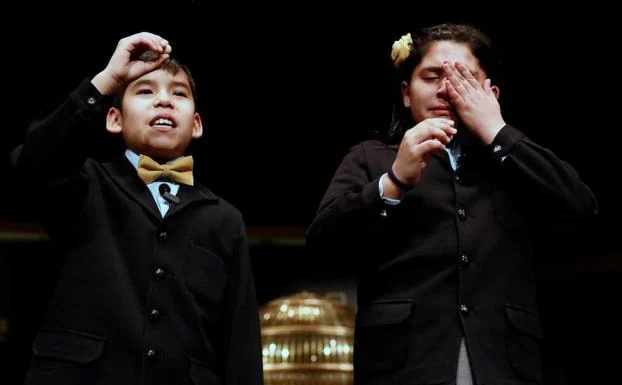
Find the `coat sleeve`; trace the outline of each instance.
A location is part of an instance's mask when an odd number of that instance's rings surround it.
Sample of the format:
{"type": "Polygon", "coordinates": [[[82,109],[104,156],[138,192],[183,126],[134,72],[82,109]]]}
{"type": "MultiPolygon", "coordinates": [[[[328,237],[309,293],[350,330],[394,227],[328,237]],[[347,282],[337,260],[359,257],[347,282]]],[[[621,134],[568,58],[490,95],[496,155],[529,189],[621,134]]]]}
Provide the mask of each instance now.
{"type": "Polygon", "coordinates": [[[553,225],[561,227],[567,227],[591,220],[598,212],[598,205],[595,197],[591,191],[581,179],[575,169],[567,163],[561,160],[551,151],[535,143],[529,139],[520,131],[508,125],[503,128],[490,146],[490,150],[499,166],[498,175],[501,185],[512,198],[524,207],[539,227],[553,225]]]}
{"type": "Polygon", "coordinates": [[[384,203],[380,196],[379,187],[379,176],[375,176],[370,170],[369,159],[369,150],[363,142],[351,148],[349,152],[344,158],[336,171],[320,204],[315,217],[306,234],[306,244],[309,249],[317,252],[333,246],[349,248],[361,243],[360,240],[372,234],[382,226],[384,210],[391,210],[392,208],[384,203]]]}
{"type": "Polygon", "coordinates": [[[101,95],[86,78],[79,87],[71,93],[67,99],[51,106],[37,115],[30,123],[23,144],[14,149],[11,155],[11,161],[18,174],[24,194],[33,196],[29,199],[34,205],[33,209],[50,235],[55,232],[50,221],[61,222],[58,228],[62,229],[67,224],[79,213],[87,195],[88,183],[83,167],[87,159],[93,152],[93,148],[102,144],[104,119],[104,111],[110,101],[110,97],[101,95]]]}
{"type": "Polygon", "coordinates": [[[13,164],[21,174],[28,178],[37,178],[38,182],[45,181],[52,185],[57,184],[78,175],[82,166],[96,144],[96,140],[103,130],[104,120],[104,111],[110,101],[110,97],[102,96],[88,80],[84,80],[80,86],[63,102],[41,112],[30,124],[23,144],[15,149],[12,154],[12,160],[13,164]]]}

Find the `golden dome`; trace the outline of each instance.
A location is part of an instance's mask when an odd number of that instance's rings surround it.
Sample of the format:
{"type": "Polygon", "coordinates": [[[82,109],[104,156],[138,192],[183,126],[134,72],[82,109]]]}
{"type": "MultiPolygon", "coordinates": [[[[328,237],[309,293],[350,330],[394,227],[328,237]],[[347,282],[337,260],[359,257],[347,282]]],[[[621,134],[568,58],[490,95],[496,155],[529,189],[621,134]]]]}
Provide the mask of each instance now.
{"type": "Polygon", "coordinates": [[[343,385],[352,384],[352,372],[355,312],[349,307],[320,297],[316,294],[304,291],[290,296],[282,297],[269,302],[259,308],[262,336],[264,377],[266,385],[343,385]]]}

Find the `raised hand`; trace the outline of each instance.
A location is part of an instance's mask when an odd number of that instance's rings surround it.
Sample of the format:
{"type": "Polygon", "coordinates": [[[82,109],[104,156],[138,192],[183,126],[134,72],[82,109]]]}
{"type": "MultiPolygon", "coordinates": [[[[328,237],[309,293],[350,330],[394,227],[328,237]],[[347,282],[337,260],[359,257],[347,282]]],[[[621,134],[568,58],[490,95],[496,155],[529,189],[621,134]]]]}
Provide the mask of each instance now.
{"type": "Polygon", "coordinates": [[[446,62],[443,65],[444,74],[446,78],[445,83],[450,100],[454,107],[460,119],[473,134],[478,137],[487,145],[491,143],[496,135],[505,125],[497,98],[498,96],[498,87],[491,87],[491,80],[486,78],[483,84],[477,79],[473,75],[465,65],[459,62],[453,64],[446,62]]]}
{"type": "Polygon", "coordinates": [[[104,95],[112,94],[118,91],[126,84],[158,68],[162,62],[168,58],[171,51],[171,47],[166,40],[159,36],[148,32],[141,32],[122,39],[119,42],[108,64],[105,69],[94,77],[92,81],[93,85],[104,95]]]}
{"type": "Polygon", "coordinates": [[[406,132],[402,140],[395,160],[392,166],[393,171],[396,177],[402,182],[411,185],[416,185],[420,179],[426,164],[427,159],[433,154],[438,151],[443,150],[457,132],[453,127],[454,121],[443,118],[429,118],[422,121],[406,132]]]}

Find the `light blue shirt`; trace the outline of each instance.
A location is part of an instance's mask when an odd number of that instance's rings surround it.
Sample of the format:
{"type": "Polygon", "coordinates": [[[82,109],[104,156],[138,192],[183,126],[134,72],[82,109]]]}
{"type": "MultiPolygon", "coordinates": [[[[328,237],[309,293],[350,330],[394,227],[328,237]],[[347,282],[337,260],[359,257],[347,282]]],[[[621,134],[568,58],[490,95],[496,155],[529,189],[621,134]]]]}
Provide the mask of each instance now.
{"type": "MultiPolygon", "coordinates": [[[[179,184],[173,181],[168,180],[164,181],[160,180],[157,180],[153,182],[146,185],[150,191],[161,214],[163,218],[169,209],[170,205],[168,201],[163,198],[159,192],[159,187],[163,184],[167,184],[170,188],[170,194],[176,196],[178,192],[179,188],[179,184]]],[[[138,169],[139,155],[128,148],[125,152],[126,157],[134,167],[136,169],[138,169]]]]}

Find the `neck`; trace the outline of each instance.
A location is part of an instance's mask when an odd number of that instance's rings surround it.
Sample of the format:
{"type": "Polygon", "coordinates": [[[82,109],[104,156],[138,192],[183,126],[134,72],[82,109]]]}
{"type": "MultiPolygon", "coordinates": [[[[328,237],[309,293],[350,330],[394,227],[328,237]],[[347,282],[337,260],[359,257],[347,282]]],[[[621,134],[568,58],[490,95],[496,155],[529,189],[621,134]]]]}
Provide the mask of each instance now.
{"type": "Polygon", "coordinates": [[[155,153],[151,151],[145,151],[144,149],[140,149],[132,148],[128,147],[128,149],[132,151],[139,156],[144,155],[149,157],[155,161],[159,163],[165,163],[171,161],[180,157],[184,156],[184,154],[176,155],[169,154],[155,153]]]}

